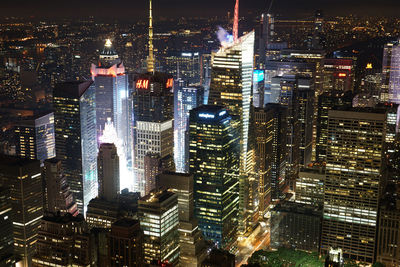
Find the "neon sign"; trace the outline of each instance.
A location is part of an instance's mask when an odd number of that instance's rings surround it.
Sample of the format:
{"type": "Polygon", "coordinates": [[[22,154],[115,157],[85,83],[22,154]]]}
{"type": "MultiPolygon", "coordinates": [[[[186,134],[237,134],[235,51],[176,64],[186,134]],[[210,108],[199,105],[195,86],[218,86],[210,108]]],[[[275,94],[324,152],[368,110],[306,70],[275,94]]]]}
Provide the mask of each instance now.
{"type": "Polygon", "coordinates": [[[226,113],[225,109],[223,112],[222,110],[219,114],[219,116],[222,116],[226,114],[226,113]]]}
{"type": "Polygon", "coordinates": [[[346,77],[347,76],[346,73],[339,73],[339,75],[337,76],[342,77],[346,77]]]}
{"type": "Polygon", "coordinates": [[[137,81],[136,84],[136,88],[139,89],[148,89],[149,81],[150,80],[145,80],[141,79],[137,81]]]}
{"type": "Polygon", "coordinates": [[[200,112],[199,117],[207,119],[215,118],[215,115],[213,114],[205,113],[201,113],[200,112]]]}
{"type": "Polygon", "coordinates": [[[253,73],[253,82],[257,83],[263,81],[264,79],[264,71],[262,70],[254,70],[253,73]]]}
{"type": "Polygon", "coordinates": [[[166,88],[172,88],[173,86],[173,78],[169,78],[166,83],[166,88]]]}

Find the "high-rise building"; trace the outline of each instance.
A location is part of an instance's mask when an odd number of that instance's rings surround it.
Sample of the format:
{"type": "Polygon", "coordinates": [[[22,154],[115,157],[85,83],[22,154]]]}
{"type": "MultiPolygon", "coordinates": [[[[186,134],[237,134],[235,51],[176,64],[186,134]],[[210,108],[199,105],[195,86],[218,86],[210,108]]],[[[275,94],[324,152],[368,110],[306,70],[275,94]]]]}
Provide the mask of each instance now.
{"type": "Polygon", "coordinates": [[[259,205],[259,211],[264,215],[271,201],[279,200],[282,196],[282,192],[286,186],[286,182],[285,175],[286,171],[285,167],[287,158],[286,136],[287,124],[286,115],[287,117],[287,108],[279,104],[274,104],[270,103],[263,108],[256,108],[254,114],[254,135],[256,146],[255,160],[258,178],[259,205]]]}
{"type": "Polygon", "coordinates": [[[40,225],[40,221],[43,215],[42,173],[41,175],[40,161],[6,156],[0,156],[0,180],[3,186],[7,187],[10,193],[12,210],[13,234],[14,238],[14,248],[15,254],[20,256],[23,260],[23,266],[29,266],[36,248],[37,236],[40,225]]]}
{"type": "Polygon", "coordinates": [[[323,85],[323,91],[326,92],[339,91],[344,92],[349,91],[353,91],[354,83],[354,64],[352,59],[332,58],[327,58],[323,60],[324,65],[323,68],[324,75],[323,76],[324,80],[323,85]]]}
{"type": "Polygon", "coordinates": [[[384,47],[383,53],[382,70],[382,89],[380,95],[380,101],[385,102],[389,102],[399,103],[400,96],[398,96],[398,92],[400,92],[399,88],[400,86],[397,78],[399,74],[400,58],[400,46],[398,41],[393,41],[388,43],[384,47]]]}
{"type": "Polygon", "coordinates": [[[165,190],[163,191],[154,191],[148,195],[140,199],[138,203],[138,215],[140,222],[140,226],[144,233],[144,262],[148,264],[152,263],[154,261],[161,261],[162,262],[167,261],[172,264],[177,264],[179,260],[179,253],[180,249],[179,242],[179,233],[178,229],[179,225],[178,200],[178,195],[170,191],[165,190]]]}
{"type": "Polygon", "coordinates": [[[188,131],[189,125],[189,111],[194,108],[203,104],[204,92],[203,87],[192,87],[178,86],[174,88],[174,152],[176,171],[179,172],[187,172],[189,168],[188,164],[189,160],[188,131]]]}
{"type": "Polygon", "coordinates": [[[134,163],[135,173],[135,191],[141,192],[143,196],[145,192],[144,159],[147,153],[158,153],[162,159],[170,158],[173,162],[173,147],[174,143],[173,132],[173,94],[172,90],[173,84],[173,80],[172,76],[162,73],[157,72],[153,74],[143,74],[138,76],[135,81],[135,89],[133,93],[134,127],[134,151],[135,159],[134,163]]]}
{"type": "Polygon", "coordinates": [[[106,140],[102,142],[112,142],[117,146],[118,154],[120,158],[120,169],[121,177],[126,176],[122,182],[123,188],[127,187],[132,189],[133,181],[127,178],[132,176],[132,135],[131,131],[132,117],[128,83],[128,77],[125,72],[125,68],[121,60],[113,47],[111,42],[108,38],[100,55],[98,64],[92,64],[91,69],[92,78],[94,82],[95,91],[96,113],[96,121],[97,137],[101,137],[105,135],[106,125],[111,123],[115,128],[115,132],[116,136],[112,136],[114,140],[106,140]]]}
{"type": "Polygon", "coordinates": [[[194,206],[193,175],[173,172],[164,172],[157,176],[156,185],[156,189],[164,188],[164,189],[168,188],[178,195],[179,224],[180,244],[180,258],[179,262],[181,266],[195,267],[200,265],[200,264],[204,259],[206,255],[206,247],[199,229],[197,221],[194,216],[194,206]]]}
{"type": "Polygon", "coordinates": [[[48,213],[42,218],[38,235],[37,250],[33,258],[33,267],[46,266],[94,266],[95,262],[94,261],[90,244],[90,232],[89,232],[85,221],[83,215],[73,216],[69,213],[62,215],[55,213],[48,213]]]}
{"type": "Polygon", "coordinates": [[[300,166],[306,167],[312,160],[313,128],[314,115],[315,95],[313,80],[303,79],[299,81],[298,98],[298,116],[300,128],[300,140],[299,149],[300,155],[299,162],[300,166]]]}
{"type": "Polygon", "coordinates": [[[57,159],[61,160],[64,173],[75,197],[80,213],[83,213],[90,200],[96,197],[98,192],[97,183],[97,147],[96,124],[95,95],[95,88],[90,81],[68,82],[57,84],[53,91],[54,103],[54,110],[56,141],[56,151],[57,159]]]}
{"type": "Polygon", "coordinates": [[[115,200],[120,192],[120,182],[119,161],[116,145],[107,143],[102,143],[100,146],[97,160],[98,174],[98,191],[99,189],[98,195],[99,197],[109,201],[115,200]]]}
{"type": "Polygon", "coordinates": [[[165,58],[165,64],[163,64],[164,70],[166,72],[173,75],[174,79],[182,79],[186,81],[191,85],[200,85],[201,65],[201,56],[199,52],[170,52],[165,58]]]}
{"type": "Polygon", "coordinates": [[[295,202],[300,203],[316,206],[322,207],[324,202],[324,190],[325,172],[325,168],[322,166],[315,165],[308,168],[301,168],[296,183],[295,202]]]}
{"type": "Polygon", "coordinates": [[[353,95],[351,91],[345,93],[341,92],[326,92],[318,96],[318,105],[316,125],[316,162],[323,164],[326,160],[326,152],[328,144],[328,116],[329,110],[333,109],[336,107],[352,107],[353,95]]]}
{"type": "Polygon", "coordinates": [[[237,121],[233,120],[226,109],[220,106],[205,105],[191,110],[190,113],[189,146],[190,156],[190,173],[194,175],[194,187],[195,215],[198,220],[199,226],[206,240],[211,240],[219,247],[226,249],[231,248],[236,240],[238,220],[239,190],[239,153],[240,149],[239,136],[236,125],[237,121]]]}
{"type": "Polygon", "coordinates": [[[259,34],[258,55],[258,66],[256,66],[262,68],[265,66],[266,54],[266,50],[271,42],[274,34],[274,18],[271,14],[263,13],[261,14],[259,34]]]}
{"type": "Polygon", "coordinates": [[[43,173],[44,175],[44,182],[45,186],[44,190],[45,194],[45,210],[49,212],[54,212],[70,213],[74,216],[78,215],[78,210],[77,205],[74,200],[74,197],[67,182],[66,178],[62,169],[61,161],[56,159],[48,159],[50,160],[45,160],[43,173]]]}
{"type": "Polygon", "coordinates": [[[109,254],[108,258],[110,262],[110,266],[117,266],[138,267],[143,266],[144,262],[143,253],[143,231],[141,230],[139,221],[127,218],[123,218],[113,223],[111,228],[111,232],[109,236],[109,254]]]}
{"type": "Polygon", "coordinates": [[[343,249],[343,257],[367,263],[373,263],[376,253],[376,238],[378,218],[378,203],[386,180],[383,172],[385,168],[384,151],[384,144],[387,130],[386,115],[387,111],[383,109],[362,109],[349,108],[341,110],[330,110],[328,114],[328,138],[326,172],[326,177],[324,187],[324,204],[321,251],[326,254],[331,246],[343,249]]]}
{"type": "Polygon", "coordinates": [[[21,121],[16,124],[14,130],[16,141],[16,152],[17,156],[25,158],[36,159],[41,161],[52,158],[56,156],[55,142],[54,119],[54,113],[47,113],[49,114],[41,115],[37,116],[30,120],[25,121],[21,121]]]}
{"type": "Polygon", "coordinates": [[[161,173],[162,169],[162,164],[160,156],[158,153],[149,153],[145,155],[144,162],[144,166],[145,188],[145,195],[149,194],[150,192],[156,188],[156,176],[161,173]]]}
{"type": "Polygon", "coordinates": [[[238,127],[240,136],[240,180],[239,185],[240,189],[239,212],[240,232],[245,232],[247,227],[246,206],[245,200],[248,193],[246,187],[248,176],[245,172],[247,163],[248,142],[249,136],[250,111],[252,91],[251,89],[253,76],[254,54],[254,30],[236,40],[234,35],[235,40],[231,43],[224,43],[218,51],[212,54],[212,68],[210,90],[208,104],[224,106],[229,112],[230,116],[239,123],[238,127]]]}
{"type": "Polygon", "coordinates": [[[4,186],[2,188],[0,185],[0,246],[0,266],[14,266],[15,261],[14,254],[13,226],[12,219],[12,208],[11,203],[10,192],[8,188],[4,186]]]}

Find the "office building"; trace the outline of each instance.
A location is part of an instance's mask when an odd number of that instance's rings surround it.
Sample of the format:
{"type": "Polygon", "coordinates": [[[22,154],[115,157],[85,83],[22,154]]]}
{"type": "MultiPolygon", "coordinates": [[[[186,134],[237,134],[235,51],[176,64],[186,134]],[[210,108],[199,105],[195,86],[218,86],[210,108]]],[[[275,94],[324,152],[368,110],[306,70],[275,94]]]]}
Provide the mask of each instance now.
{"type": "Polygon", "coordinates": [[[200,230],[201,230],[205,239],[213,242],[219,247],[226,249],[231,248],[236,241],[239,200],[239,155],[240,151],[239,134],[237,130],[236,121],[232,119],[227,110],[220,106],[205,105],[191,110],[190,113],[189,145],[190,157],[190,173],[194,175],[194,187],[195,215],[198,221],[200,230]]]}
{"type": "Polygon", "coordinates": [[[298,116],[300,128],[300,136],[299,153],[300,151],[299,165],[305,167],[310,163],[312,159],[312,155],[313,131],[314,111],[315,101],[315,94],[313,80],[299,80],[298,99],[298,106],[299,104],[298,116]]]}
{"type": "Polygon", "coordinates": [[[252,92],[253,67],[254,63],[254,43],[255,33],[253,31],[239,38],[235,37],[233,42],[222,43],[221,48],[216,52],[212,54],[212,67],[211,80],[208,104],[213,105],[225,106],[229,112],[230,116],[239,123],[238,127],[240,136],[240,178],[239,185],[240,189],[239,210],[240,223],[239,230],[242,233],[246,231],[248,220],[246,213],[246,208],[247,204],[245,200],[248,193],[246,186],[248,182],[248,176],[245,172],[247,165],[247,158],[249,134],[250,115],[250,111],[252,92]]]}
{"type": "Polygon", "coordinates": [[[384,145],[387,128],[386,117],[387,110],[383,109],[364,109],[349,108],[341,110],[330,110],[328,114],[328,137],[326,172],[326,177],[324,187],[324,204],[321,251],[326,254],[330,247],[336,246],[342,248],[344,258],[370,263],[374,261],[376,253],[376,238],[378,218],[378,205],[386,178],[383,172],[385,168],[384,153],[384,145]]]}
{"type": "Polygon", "coordinates": [[[158,153],[163,160],[168,158],[173,164],[173,148],[174,144],[173,119],[173,92],[171,91],[173,86],[173,80],[172,76],[162,73],[157,72],[153,74],[142,74],[135,78],[135,89],[133,93],[134,127],[134,150],[135,159],[134,163],[135,173],[135,191],[140,192],[143,196],[145,193],[144,160],[147,153],[158,153]]]}
{"type": "Polygon", "coordinates": [[[57,159],[61,160],[64,173],[75,197],[78,207],[80,213],[84,213],[89,201],[97,196],[97,148],[96,125],[95,94],[95,89],[91,81],[79,82],[68,82],[57,84],[53,91],[54,103],[54,111],[56,135],[56,151],[57,159]]]}
{"type": "Polygon", "coordinates": [[[158,153],[149,153],[145,155],[144,160],[144,166],[145,188],[145,195],[149,194],[152,190],[156,188],[156,176],[161,173],[162,169],[162,164],[160,156],[158,153]]]}
{"type": "Polygon", "coordinates": [[[312,205],[318,207],[322,207],[324,202],[324,192],[325,170],[325,166],[314,164],[316,165],[311,166],[307,168],[300,168],[299,175],[296,181],[295,202],[300,203],[312,205]]]}
{"type": "Polygon", "coordinates": [[[380,95],[380,102],[390,102],[399,103],[400,99],[399,93],[399,85],[398,80],[400,60],[400,46],[398,41],[393,41],[387,43],[384,47],[383,53],[382,70],[382,89],[380,95]]]}
{"type": "Polygon", "coordinates": [[[176,171],[179,172],[188,172],[189,166],[188,133],[189,123],[189,111],[194,108],[203,104],[204,92],[203,87],[194,87],[176,86],[174,90],[174,152],[176,171]]]}
{"type": "MultiPolygon", "coordinates": [[[[111,41],[107,38],[104,48],[100,54],[98,64],[91,64],[91,72],[93,83],[95,90],[96,114],[96,121],[97,137],[103,136],[106,125],[111,123],[115,128],[115,135],[112,141],[117,147],[119,158],[120,156],[120,173],[124,180],[122,184],[126,187],[132,189],[133,183],[132,179],[127,178],[132,176],[132,135],[131,130],[132,118],[130,97],[130,93],[128,85],[128,77],[125,72],[125,68],[123,63],[114,49],[111,41]]],[[[109,139],[102,142],[111,142],[109,139]]]]}
{"type": "Polygon", "coordinates": [[[116,266],[139,267],[144,265],[143,257],[143,231],[141,230],[139,221],[127,218],[123,218],[113,223],[111,228],[111,232],[109,238],[109,257],[108,259],[110,266],[116,266]]]}
{"type": "Polygon", "coordinates": [[[164,188],[164,189],[168,188],[174,192],[178,197],[179,223],[180,249],[180,257],[179,262],[181,266],[195,267],[200,265],[200,263],[206,258],[206,245],[202,237],[197,221],[194,216],[194,206],[193,175],[173,172],[164,172],[156,177],[156,189],[164,188]]]}
{"type": "Polygon", "coordinates": [[[310,252],[319,252],[322,214],[322,208],[288,201],[283,201],[274,207],[271,212],[271,247],[275,249],[281,247],[293,248],[310,252]]]}
{"type": "Polygon", "coordinates": [[[318,105],[316,126],[316,161],[322,164],[326,162],[326,157],[328,142],[328,115],[329,111],[335,108],[344,107],[351,107],[353,99],[353,94],[350,90],[345,93],[341,92],[326,92],[318,96],[318,105]]]}
{"type": "Polygon", "coordinates": [[[10,193],[7,187],[0,186],[0,242],[0,266],[11,266],[15,263],[14,250],[13,230],[12,213],[12,209],[11,202],[10,193]]]}
{"type": "Polygon", "coordinates": [[[0,180],[3,186],[7,187],[9,191],[11,200],[14,244],[14,253],[22,258],[23,266],[29,266],[36,248],[37,236],[40,225],[40,221],[43,215],[43,204],[42,181],[42,177],[40,165],[40,161],[7,156],[0,156],[0,180]]]}
{"type": "Polygon", "coordinates": [[[260,213],[265,214],[271,201],[278,201],[282,196],[286,186],[286,182],[285,175],[286,171],[285,167],[287,158],[286,136],[287,124],[286,118],[287,114],[287,108],[279,104],[274,104],[270,103],[265,106],[265,108],[256,108],[254,112],[254,136],[256,145],[255,154],[255,158],[257,174],[258,175],[259,209],[260,213]]]}
{"type": "Polygon", "coordinates": [[[164,70],[167,73],[171,74],[176,79],[182,79],[186,81],[191,85],[200,85],[201,69],[201,56],[199,52],[171,52],[165,56],[165,64],[163,64],[164,70]]]}
{"type": "Polygon", "coordinates": [[[83,215],[73,216],[69,213],[62,215],[55,213],[48,213],[42,218],[38,234],[38,238],[36,254],[33,258],[33,267],[46,266],[77,266],[81,267],[88,266],[92,266],[95,264],[90,245],[90,232],[89,232],[85,221],[83,215]]]}
{"type": "Polygon", "coordinates": [[[30,120],[17,122],[15,126],[14,130],[16,141],[16,155],[23,158],[36,159],[42,161],[52,158],[56,157],[55,142],[54,117],[54,113],[48,113],[48,114],[36,116],[30,120]]]}
{"type": "Polygon", "coordinates": [[[102,143],[100,146],[97,160],[98,174],[98,194],[99,198],[103,198],[106,200],[111,201],[116,199],[120,191],[120,184],[119,159],[116,146],[113,144],[106,143],[102,143]]]}
{"type": "Polygon", "coordinates": [[[323,92],[341,91],[339,92],[353,91],[354,83],[354,64],[352,59],[334,58],[327,58],[323,60],[324,67],[323,65],[323,73],[324,71],[323,80],[324,78],[323,87],[323,92]]]}
{"type": "Polygon", "coordinates": [[[138,215],[141,228],[144,233],[144,240],[143,244],[144,250],[144,262],[148,264],[154,261],[161,261],[162,262],[167,261],[172,264],[177,264],[179,260],[180,245],[179,244],[179,233],[178,229],[179,225],[178,200],[178,195],[170,191],[165,190],[163,191],[154,191],[150,194],[140,199],[138,203],[138,215]]]}
{"type": "Polygon", "coordinates": [[[78,214],[78,208],[73,195],[67,182],[66,177],[62,169],[61,161],[56,159],[51,159],[45,160],[43,172],[44,176],[44,182],[45,186],[44,190],[45,194],[45,204],[44,206],[46,211],[55,213],[58,212],[65,213],[69,213],[75,216],[78,214]]]}

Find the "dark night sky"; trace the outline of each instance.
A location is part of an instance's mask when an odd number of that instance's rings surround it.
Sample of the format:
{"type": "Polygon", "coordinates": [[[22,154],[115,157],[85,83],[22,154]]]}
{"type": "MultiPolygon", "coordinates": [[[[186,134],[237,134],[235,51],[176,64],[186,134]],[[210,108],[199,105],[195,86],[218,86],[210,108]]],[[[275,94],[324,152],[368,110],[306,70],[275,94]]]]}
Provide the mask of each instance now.
{"type": "MultiPolygon", "coordinates": [[[[33,16],[37,17],[48,16],[52,17],[75,16],[87,16],[91,15],[112,18],[144,18],[147,14],[147,0],[50,0],[1,0],[0,16],[33,16]]],[[[366,14],[371,15],[383,15],[398,16],[400,9],[400,0],[274,0],[272,11],[274,13],[279,13],[286,17],[293,17],[302,18],[311,14],[317,9],[323,9],[327,15],[345,15],[351,12],[362,15],[366,14]]],[[[207,15],[226,15],[226,12],[233,9],[234,0],[153,0],[153,4],[155,16],[175,17],[180,16],[207,15]]],[[[266,10],[271,0],[241,0],[241,13],[246,12],[248,10],[254,10],[258,13],[262,10],[266,10]]]]}

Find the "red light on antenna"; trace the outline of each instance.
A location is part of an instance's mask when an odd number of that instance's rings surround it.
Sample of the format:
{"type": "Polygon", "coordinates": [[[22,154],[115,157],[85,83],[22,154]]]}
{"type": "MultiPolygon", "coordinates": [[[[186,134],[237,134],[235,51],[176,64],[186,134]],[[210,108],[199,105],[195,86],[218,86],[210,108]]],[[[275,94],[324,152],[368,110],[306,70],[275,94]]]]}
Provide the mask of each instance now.
{"type": "Polygon", "coordinates": [[[136,88],[139,89],[148,89],[149,81],[150,80],[145,80],[141,79],[137,81],[136,84],[136,88]]]}

